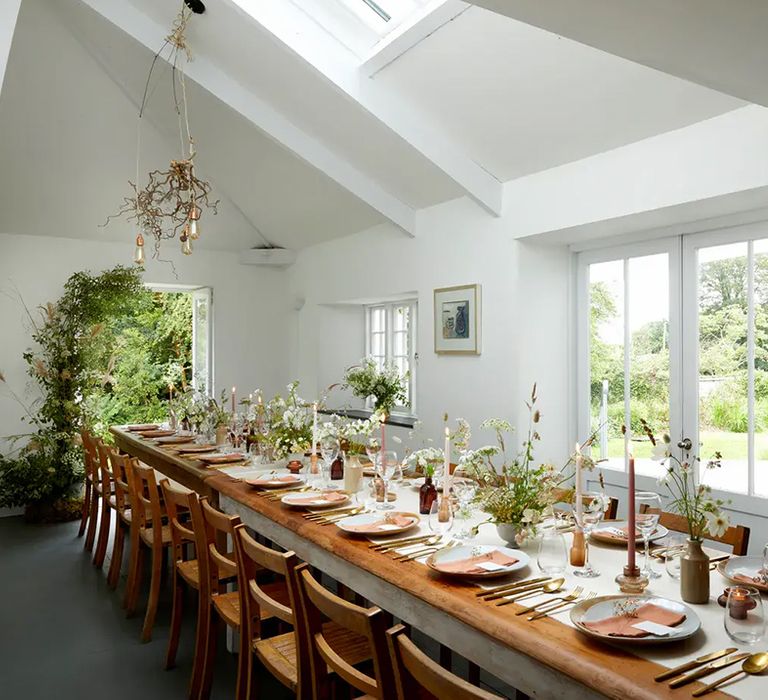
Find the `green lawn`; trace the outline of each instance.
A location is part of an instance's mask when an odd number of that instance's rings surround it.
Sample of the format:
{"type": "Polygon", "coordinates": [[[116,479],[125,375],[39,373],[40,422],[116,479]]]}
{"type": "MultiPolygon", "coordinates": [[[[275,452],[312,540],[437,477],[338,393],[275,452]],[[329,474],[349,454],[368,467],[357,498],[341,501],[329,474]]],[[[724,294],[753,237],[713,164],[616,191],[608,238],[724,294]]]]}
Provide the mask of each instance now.
{"type": "MultiPolygon", "coordinates": [[[[701,454],[702,460],[707,459],[718,450],[724,459],[733,460],[747,460],[747,434],[716,431],[703,431],[700,436],[703,443],[701,454]]],[[[768,460],[768,433],[755,434],[756,460],[768,460]]],[[[650,442],[632,442],[632,453],[639,458],[648,458],[652,455],[650,442]]],[[[608,447],[609,457],[622,457],[624,450],[624,442],[622,438],[609,439],[608,447]]]]}

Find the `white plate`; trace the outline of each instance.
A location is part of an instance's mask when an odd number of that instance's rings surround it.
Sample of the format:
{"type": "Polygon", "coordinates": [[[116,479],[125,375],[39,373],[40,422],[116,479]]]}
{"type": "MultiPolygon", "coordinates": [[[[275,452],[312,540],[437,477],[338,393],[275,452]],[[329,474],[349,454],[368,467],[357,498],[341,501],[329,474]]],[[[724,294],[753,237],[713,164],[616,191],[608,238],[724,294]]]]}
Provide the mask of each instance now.
{"type": "Polygon", "coordinates": [[[737,585],[751,585],[763,592],[768,592],[768,582],[764,583],[753,582],[749,583],[734,577],[739,574],[752,578],[762,569],[763,564],[762,557],[758,556],[737,556],[731,558],[727,561],[720,564],[718,568],[726,579],[737,585]]]}
{"type": "Polygon", "coordinates": [[[571,609],[570,616],[572,622],[579,631],[593,638],[609,642],[620,642],[645,645],[678,641],[692,636],[700,629],[701,623],[697,614],[688,606],[681,602],[650,595],[642,596],[610,595],[583,601],[578,603],[571,609]],[[642,604],[650,603],[686,615],[685,620],[673,629],[674,631],[667,636],[625,637],[605,635],[586,628],[583,623],[600,621],[616,614],[615,602],[629,599],[636,599],[642,604]]]}
{"type": "Polygon", "coordinates": [[[374,536],[379,537],[402,533],[407,531],[418,525],[420,521],[420,517],[416,514],[397,511],[380,511],[372,513],[363,513],[346,518],[336,523],[338,528],[350,534],[364,536],[374,536]],[[390,529],[383,530],[377,529],[353,530],[349,527],[358,526],[362,526],[378,522],[384,519],[388,516],[393,516],[400,515],[409,517],[413,520],[409,525],[400,527],[396,525],[390,529]]]}
{"type": "Polygon", "coordinates": [[[302,485],[306,482],[304,479],[286,471],[273,474],[268,473],[244,479],[248,484],[257,488],[273,489],[278,488],[288,488],[302,485]],[[280,477],[285,477],[290,476],[294,478],[291,481],[281,480],[280,477]],[[253,483],[258,481],[261,483],[253,483]]]}
{"type": "Polygon", "coordinates": [[[494,545],[464,545],[438,551],[430,556],[426,561],[427,566],[443,575],[474,579],[496,577],[506,575],[524,568],[529,564],[530,559],[528,555],[520,550],[494,545]],[[491,552],[496,550],[508,556],[516,558],[518,562],[496,570],[479,573],[461,573],[442,571],[438,565],[469,558],[491,552]]]}
{"type": "Polygon", "coordinates": [[[342,507],[350,501],[350,496],[343,492],[337,491],[331,492],[344,495],[344,500],[334,500],[330,501],[324,500],[324,496],[323,492],[315,491],[303,491],[305,492],[289,493],[282,497],[281,502],[289,506],[309,508],[315,509],[319,508],[342,507]],[[310,498],[314,498],[313,502],[301,502],[310,498]]]}
{"type": "MultiPolygon", "coordinates": [[[[590,535],[597,541],[620,546],[626,546],[626,541],[618,540],[602,534],[602,532],[610,528],[615,528],[622,529],[628,525],[627,521],[613,521],[609,524],[607,523],[599,525],[590,535]]],[[[661,525],[657,525],[655,532],[650,538],[650,543],[659,540],[665,537],[669,534],[669,530],[665,527],[661,525]]],[[[643,542],[642,536],[636,539],[637,545],[643,542]]]]}

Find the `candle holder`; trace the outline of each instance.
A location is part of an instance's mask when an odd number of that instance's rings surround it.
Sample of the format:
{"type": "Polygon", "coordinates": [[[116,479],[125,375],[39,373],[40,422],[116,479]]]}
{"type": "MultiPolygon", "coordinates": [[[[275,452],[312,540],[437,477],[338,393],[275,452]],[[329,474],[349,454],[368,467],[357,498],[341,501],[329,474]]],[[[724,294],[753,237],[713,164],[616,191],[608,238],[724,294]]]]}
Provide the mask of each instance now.
{"type": "Polygon", "coordinates": [[[638,595],[643,593],[649,584],[649,580],[647,576],[641,574],[639,567],[635,566],[625,566],[622,574],[616,577],[615,581],[619,586],[620,591],[623,593],[638,595]]]}

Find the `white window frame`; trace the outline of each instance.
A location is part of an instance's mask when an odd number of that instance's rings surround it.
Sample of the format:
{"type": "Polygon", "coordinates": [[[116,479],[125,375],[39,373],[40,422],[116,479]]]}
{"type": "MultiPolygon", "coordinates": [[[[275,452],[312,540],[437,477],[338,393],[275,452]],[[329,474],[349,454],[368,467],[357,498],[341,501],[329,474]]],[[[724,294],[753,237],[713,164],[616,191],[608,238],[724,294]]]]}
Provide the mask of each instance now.
{"type": "MultiPolygon", "coordinates": [[[[768,238],[768,221],[590,250],[576,253],[576,364],[577,370],[576,393],[576,422],[578,433],[574,440],[589,434],[591,422],[589,324],[590,305],[589,284],[589,266],[596,263],[625,259],[625,310],[625,424],[629,425],[629,400],[627,382],[629,352],[628,331],[628,258],[664,253],[669,255],[670,432],[674,440],[683,435],[688,436],[698,445],[699,382],[698,351],[698,249],[713,246],[746,242],[751,256],[754,241],[768,238]]],[[[729,501],[728,510],[749,515],[764,515],[766,497],[754,495],[754,438],[750,436],[748,455],[748,494],[713,489],[714,495],[729,501]]],[[[754,268],[752,264],[748,278],[748,376],[749,436],[754,435],[754,268]]],[[[604,470],[606,484],[626,488],[626,458],[623,470],[608,468],[604,470]]],[[[655,477],[637,475],[638,488],[658,490],[655,477]]]]}
{"type": "MultiPolygon", "coordinates": [[[[369,304],[364,307],[365,323],[365,351],[367,356],[372,354],[372,327],[371,318],[373,311],[380,309],[385,310],[385,363],[394,363],[394,315],[397,309],[404,307],[409,307],[409,331],[407,335],[409,377],[408,382],[408,394],[410,401],[410,406],[395,406],[392,411],[393,415],[416,416],[417,394],[417,374],[418,352],[417,345],[418,303],[416,299],[389,301],[379,303],[369,304]]],[[[366,407],[373,410],[373,406],[367,403],[366,407]]]]}

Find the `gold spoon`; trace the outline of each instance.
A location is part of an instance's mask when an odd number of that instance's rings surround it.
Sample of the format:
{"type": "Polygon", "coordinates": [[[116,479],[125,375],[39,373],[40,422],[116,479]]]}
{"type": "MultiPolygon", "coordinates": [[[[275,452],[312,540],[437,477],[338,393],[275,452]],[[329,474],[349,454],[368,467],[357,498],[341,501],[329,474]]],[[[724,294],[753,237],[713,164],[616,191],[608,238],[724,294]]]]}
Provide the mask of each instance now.
{"type": "Polygon", "coordinates": [[[730,674],[702,688],[695,691],[692,695],[698,697],[707,694],[727,681],[730,680],[743,673],[750,675],[755,675],[760,674],[768,668],[768,652],[762,652],[753,654],[744,660],[741,670],[730,674]]]}
{"type": "Polygon", "coordinates": [[[492,601],[501,598],[506,599],[508,603],[512,602],[529,593],[538,593],[550,586],[556,583],[558,588],[564,584],[565,578],[558,578],[544,583],[538,584],[523,588],[510,591],[502,591],[485,597],[486,602],[492,601]],[[511,595],[515,596],[510,599],[506,598],[511,595]]]}

